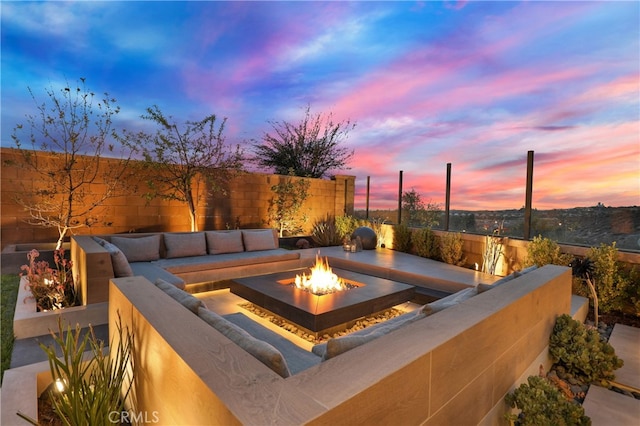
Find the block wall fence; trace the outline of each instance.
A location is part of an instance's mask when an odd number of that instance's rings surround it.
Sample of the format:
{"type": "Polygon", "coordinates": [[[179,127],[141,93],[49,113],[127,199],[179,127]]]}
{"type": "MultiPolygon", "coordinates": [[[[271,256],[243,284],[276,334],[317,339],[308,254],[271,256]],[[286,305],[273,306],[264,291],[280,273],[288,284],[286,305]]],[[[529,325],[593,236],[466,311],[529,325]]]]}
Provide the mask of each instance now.
{"type": "MultiPolygon", "coordinates": [[[[186,204],[156,198],[148,202],[143,196],[146,185],[144,177],[136,176],[125,183],[130,193],[108,200],[100,210],[101,220],[92,226],[76,229],[75,233],[88,235],[141,232],[177,232],[190,230],[190,223],[186,204]]],[[[269,202],[274,195],[270,188],[288,177],[279,175],[256,173],[244,173],[231,181],[226,189],[226,195],[217,193],[207,198],[207,202],[198,209],[198,230],[209,230],[241,228],[263,228],[271,226],[266,222],[269,202]]],[[[2,148],[0,152],[1,167],[0,206],[1,221],[0,238],[2,249],[12,244],[56,242],[58,230],[27,224],[28,214],[16,201],[16,195],[24,188],[31,188],[37,176],[20,167],[20,154],[16,149],[2,148]]],[[[304,231],[309,231],[315,220],[331,215],[354,214],[355,176],[338,175],[331,179],[310,179],[309,196],[303,207],[308,216],[304,231]]],[[[105,159],[104,167],[108,167],[114,160],[105,159]]],[[[100,182],[91,185],[98,191],[100,182]]]]}

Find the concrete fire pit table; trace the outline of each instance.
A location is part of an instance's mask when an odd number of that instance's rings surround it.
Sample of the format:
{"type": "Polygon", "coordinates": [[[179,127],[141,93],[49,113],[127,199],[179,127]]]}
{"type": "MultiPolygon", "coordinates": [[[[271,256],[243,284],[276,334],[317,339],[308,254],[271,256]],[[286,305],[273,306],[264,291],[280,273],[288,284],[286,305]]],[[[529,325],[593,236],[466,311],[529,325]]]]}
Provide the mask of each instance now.
{"type": "Polygon", "coordinates": [[[333,268],[334,272],[354,288],[329,294],[318,295],[296,288],[294,282],[295,275],[306,271],[303,269],[240,279],[236,279],[230,287],[231,292],[253,303],[314,333],[319,334],[359,318],[379,312],[412,299],[414,292],[414,286],[354,272],[333,268]]]}

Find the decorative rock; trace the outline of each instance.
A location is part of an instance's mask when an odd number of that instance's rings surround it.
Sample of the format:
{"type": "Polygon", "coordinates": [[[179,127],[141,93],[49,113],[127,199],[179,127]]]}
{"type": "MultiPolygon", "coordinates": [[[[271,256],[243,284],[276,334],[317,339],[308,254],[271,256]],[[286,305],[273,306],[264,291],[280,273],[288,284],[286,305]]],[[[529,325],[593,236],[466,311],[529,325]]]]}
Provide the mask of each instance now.
{"type": "Polygon", "coordinates": [[[377,244],[377,236],[374,229],[364,226],[358,228],[352,233],[351,238],[353,240],[359,237],[362,243],[362,248],[366,250],[372,250],[376,248],[377,244]]]}
{"type": "Polygon", "coordinates": [[[296,243],[296,247],[299,249],[308,249],[310,246],[309,241],[303,238],[300,238],[296,243]]]}

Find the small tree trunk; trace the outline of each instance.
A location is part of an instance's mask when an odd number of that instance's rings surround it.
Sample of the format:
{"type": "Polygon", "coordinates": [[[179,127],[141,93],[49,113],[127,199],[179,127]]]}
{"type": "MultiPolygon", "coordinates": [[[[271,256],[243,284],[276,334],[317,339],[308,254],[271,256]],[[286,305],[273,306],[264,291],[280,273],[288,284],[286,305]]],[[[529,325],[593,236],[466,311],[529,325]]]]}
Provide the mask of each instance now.
{"type": "Polygon", "coordinates": [[[594,311],[594,320],[595,326],[597,329],[598,325],[599,319],[598,297],[596,291],[595,286],[591,280],[590,277],[587,277],[586,280],[593,297],[594,311]]]}
{"type": "Polygon", "coordinates": [[[191,228],[191,232],[195,232],[198,230],[197,227],[196,215],[194,211],[190,209],[189,208],[189,213],[191,228]]]}
{"type": "Polygon", "coordinates": [[[188,195],[188,201],[187,199],[190,220],[191,228],[191,232],[196,232],[198,229],[197,221],[196,208],[193,195],[190,192],[188,195]]]}
{"type": "Polygon", "coordinates": [[[62,247],[64,240],[65,237],[69,230],[69,226],[60,226],[62,227],[58,227],[59,236],[57,241],[56,244],[56,250],[60,250],[62,247]]]}

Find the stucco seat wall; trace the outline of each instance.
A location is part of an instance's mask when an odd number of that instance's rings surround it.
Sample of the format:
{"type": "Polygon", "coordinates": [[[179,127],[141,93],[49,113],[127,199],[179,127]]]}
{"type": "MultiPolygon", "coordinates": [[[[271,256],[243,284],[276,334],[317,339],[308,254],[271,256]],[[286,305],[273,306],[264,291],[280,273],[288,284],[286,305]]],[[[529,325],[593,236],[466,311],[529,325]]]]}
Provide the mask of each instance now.
{"type": "Polygon", "coordinates": [[[125,324],[133,329],[137,342],[145,349],[137,353],[137,364],[140,370],[136,391],[139,410],[160,410],[161,422],[175,424],[453,424],[479,424],[491,412],[496,416],[489,422],[499,424],[505,409],[503,397],[545,349],[557,315],[571,312],[571,273],[568,267],[545,266],[490,291],[485,292],[289,377],[284,379],[208,326],[141,277],[112,279],[109,306],[110,324],[114,322],[119,311],[125,324]]]}

